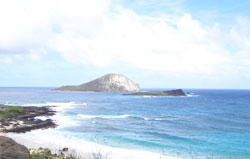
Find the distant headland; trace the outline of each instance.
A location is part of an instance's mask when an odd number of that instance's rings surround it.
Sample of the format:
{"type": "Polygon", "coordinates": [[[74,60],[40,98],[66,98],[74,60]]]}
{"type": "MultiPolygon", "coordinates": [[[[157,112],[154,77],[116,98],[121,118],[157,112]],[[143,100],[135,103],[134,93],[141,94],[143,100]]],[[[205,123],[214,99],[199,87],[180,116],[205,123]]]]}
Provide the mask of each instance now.
{"type": "Polygon", "coordinates": [[[140,90],[139,84],[138,84],[124,76],[120,74],[109,74],[105,75],[92,81],[85,83],[81,85],[75,86],[63,86],[55,89],[53,90],[66,91],[86,91],[105,92],[136,92],[140,90]]]}

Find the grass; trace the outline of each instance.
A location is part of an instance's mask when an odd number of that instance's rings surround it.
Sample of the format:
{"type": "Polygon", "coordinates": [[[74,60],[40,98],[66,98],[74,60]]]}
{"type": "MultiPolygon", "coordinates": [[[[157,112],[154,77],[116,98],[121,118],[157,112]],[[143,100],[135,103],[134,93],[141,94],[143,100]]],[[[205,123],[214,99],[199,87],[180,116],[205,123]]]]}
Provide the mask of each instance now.
{"type": "Polygon", "coordinates": [[[98,151],[91,153],[87,153],[79,152],[73,149],[68,150],[64,151],[63,151],[58,148],[41,148],[37,149],[34,149],[30,151],[30,159],[109,159],[108,155],[107,154],[105,155],[99,151],[98,151]]]}
{"type": "Polygon", "coordinates": [[[30,156],[31,159],[80,159],[76,157],[75,157],[72,155],[66,156],[62,154],[58,154],[46,153],[45,154],[37,153],[33,152],[30,156]]]}
{"type": "Polygon", "coordinates": [[[101,157],[98,157],[94,155],[90,157],[84,156],[77,153],[73,151],[71,152],[66,152],[66,153],[58,151],[60,152],[58,153],[51,153],[50,151],[45,153],[41,152],[32,152],[30,155],[30,159],[105,159],[101,157]]]}
{"type": "Polygon", "coordinates": [[[14,106],[0,105],[0,119],[2,120],[6,120],[8,117],[18,114],[23,111],[23,108],[22,107],[14,106]]]}

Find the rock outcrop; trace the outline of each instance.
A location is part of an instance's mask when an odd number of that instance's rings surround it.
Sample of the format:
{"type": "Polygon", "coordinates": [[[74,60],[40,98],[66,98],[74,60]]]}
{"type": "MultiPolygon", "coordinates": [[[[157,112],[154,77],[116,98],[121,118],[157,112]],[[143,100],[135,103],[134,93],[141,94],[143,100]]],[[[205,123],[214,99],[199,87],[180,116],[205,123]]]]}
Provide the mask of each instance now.
{"type": "Polygon", "coordinates": [[[67,91],[86,91],[105,92],[136,92],[140,90],[139,84],[136,83],[130,80],[126,77],[122,75],[118,74],[108,74],[99,78],[84,84],[77,86],[63,86],[59,88],[54,89],[54,90],[67,91]]]}
{"type": "Polygon", "coordinates": [[[176,90],[160,91],[156,91],[142,92],[138,92],[130,94],[123,94],[126,95],[144,95],[159,96],[186,96],[186,95],[183,91],[182,89],[176,89],[176,90]]]}
{"type": "Polygon", "coordinates": [[[174,90],[165,91],[163,92],[172,96],[186,96],[186,95],[182,89],[178,89],[174,90]]]}
{"type": "Polygon", "coordinates": [[[28,159],[30,158],[29,151],[26,147],[17,143],[13,140],[10,138],[2,136],[0,136],[0,159],[28,159]]]}
{"type": "Polygon", "coordinates": [[[25,107],[14,106],[0,105],[0,132],[11,132],[22,133],[33,130],[37,129],[52,128],[56,127],[57,126],[55,122],[50,119],[42,120],[38,118],[40,117],[46,117],[53,116],[56,112],[49,108],[51,107],[37,107],[33,106],[25,107]]]}

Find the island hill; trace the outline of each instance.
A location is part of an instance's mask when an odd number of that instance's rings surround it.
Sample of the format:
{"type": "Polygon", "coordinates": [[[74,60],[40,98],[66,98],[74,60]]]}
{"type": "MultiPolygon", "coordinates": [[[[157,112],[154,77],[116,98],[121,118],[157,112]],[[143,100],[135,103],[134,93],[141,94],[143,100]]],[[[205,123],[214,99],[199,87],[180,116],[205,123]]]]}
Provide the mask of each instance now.
{"type": "Polygon", "coordinates": [[[124,76],[120,74],[108,74],[106,75],[105,75],[92,81],[85,83],[81,85],[75,86],[63,86],[59,88],[54,89],[54,90],[65,91],[85,91],[104,92],[136,92],[140,90],[139,84],[136,83],[124,76]]]}
{"type": "Polygon", "coordinates": [[[186,96],[182,89],[171,90],[165,91],[154,91],[144,92],[140,92],[140,88],[138,83],[135,82],[120,74],[108,74],[89,82],[76,86],[63,86],[55,89],[53,90],[64,91],[85,91],[104,92],[133,92],[135,93],[125,94],[122,95],[144,95],[163,96],[186,96]]]}

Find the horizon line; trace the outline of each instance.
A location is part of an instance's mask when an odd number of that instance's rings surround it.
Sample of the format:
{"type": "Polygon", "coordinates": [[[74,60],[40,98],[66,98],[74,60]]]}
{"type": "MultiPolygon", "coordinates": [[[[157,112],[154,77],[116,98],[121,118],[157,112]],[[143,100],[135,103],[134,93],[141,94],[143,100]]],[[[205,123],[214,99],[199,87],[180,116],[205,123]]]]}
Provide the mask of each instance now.
{"type": "MultiPolygon", "coordinates": [[[[142,87],[144,88],[140,88],[140,90],[147,89],[186,89],[201,90],[250,90],[250,88],[189,88],[185,87],[183,88],[177,87],[179,88],[175,87],[170,88],[158,87],[154,88],[150,87],[142,87]]],[[[59,86],[0,86],[0,88],[56,88],[59,86]]]]}

